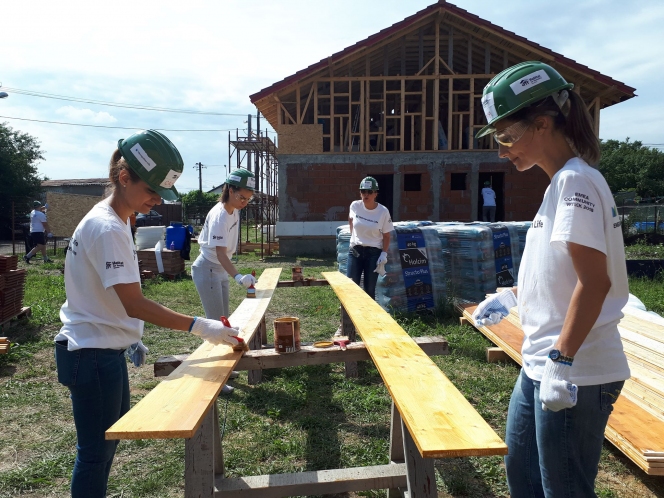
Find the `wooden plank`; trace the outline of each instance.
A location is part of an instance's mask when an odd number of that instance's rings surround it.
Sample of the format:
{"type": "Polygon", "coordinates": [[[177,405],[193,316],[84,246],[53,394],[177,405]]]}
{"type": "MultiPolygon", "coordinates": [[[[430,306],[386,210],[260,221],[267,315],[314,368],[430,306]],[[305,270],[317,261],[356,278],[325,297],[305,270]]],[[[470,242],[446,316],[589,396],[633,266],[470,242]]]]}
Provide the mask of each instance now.
{"type": "Polygon", "coordinates": [[[408,495],[409,498],[438,498],[434,462],[433,458],[423,458],[420,454],[411,434],[402,419],[402,432],[404,448],[404,456],[407,469],[408,495]]]}
{"type": "MultiPolygon", "coordinates": [[[[284,354],[276,352],[273,346],[269,346],[260,350],[252,350],[245,353],[233,369],[238,371],[268,369],[307,365],[315,365],[353,361],[367,361],[372,360],[363,342],[354,342],[347,345],[347,349],[342,351],[338,345],[323,349],[317,348],[312,345],[302,345],[301,350],[294,353],[284,354]]],[[[416,343],[428,356],[445,355],[449,354],[449,347],[446,338],[435,336],[437,337],[419,337],[413,338],[416,343]]],[[[154,364],[154,377],[165,377],[177,368],[190,355],[182,354],[160,357],[154,364]]]]}
{"type": "MultiPolygon", "coordinates": [[[[622,394],[615,403],[605,431],[605,437],[643,470],[649,475],[664,475],[664,468],[652,467],[645,459],[645,454],[650,454],[664,452],[664,423],[653,414],[647,411],[622,394]]],[[[512,309],[509,316],[498,324],[487,327],[477,327],[484,335],[507,352],[517,363],[521,364],[521,345],[523,341],[523,333],[520,327],[520,322],[512,309]]],[[[477,306],[473,304],[461,304],[456,307],[462,311],[466,318],[472,319],[472,313],[477,306]]],[[[630,381],[627,381],[628,390],[630,381]]]]}
{"type": "MultiPolygon", "coordinates": [[[[223,344],[216,346],[205,341],[199,348],[170,375],[140,401],[123,417],[106,431],[106,439],[147,439],[190,438],[194,436],[210,406],[214,401],[243,353],[223,344]]],[[[265,269],[256,283],[256,298],[244,300],[229,318],[231,324],[242,328],[242,337],[248,342],[258,328],[268,306],[280,275],[281,268],[265,269]]]]}
{"type": "MultiPolygon", "coordinates": [[[[393,401],[391,407],[390,441],[389,452],[390,464],[401,464],[405,463],[403,435],[403,425],[401,417],[393,401]]],[[[387,498],[402,498],[403,494],[400,488],[387,489],[387,498]]]]}
{"type": "Polygon", "coordinates": [[[489,363],[508,362],[513,360],[505,351],[498,347],[486,347],[486,354],[487,362],[489,363]]]}
{"type": "Polygon", "coordinates": [[[214,416],[217,412],[212,405],[208,410],[201,425],[193,437],[185,440],[185,489],[184,494],[185,498],[212,498],[214,494],[214,466],[215,462],[214,455],[215,444],[214,439],[214,425],[218,425],[218,421],[214,416]]]}
{"type": "Polygon", "coordinates": [[[378,489],[403,488],[407,485],[406,474],[406,464],[389,464],[376,466],[328,470],[234,478],[217,478],[216,483],[217,491],[214,495],[219,498],[281,498],[287,496],[303,496],[336,494],[357,491],[364,491],[378,489]]]}
{"type": "Polygon", "coordinates": [[[367,347],[372,358],[422,457],[426,458],[483,455],[505,455],[508,449],[504,443],[442,372],[395,320],[350,279],[338,272],[324,272],[323,275],[330,283],[367,347]]]}

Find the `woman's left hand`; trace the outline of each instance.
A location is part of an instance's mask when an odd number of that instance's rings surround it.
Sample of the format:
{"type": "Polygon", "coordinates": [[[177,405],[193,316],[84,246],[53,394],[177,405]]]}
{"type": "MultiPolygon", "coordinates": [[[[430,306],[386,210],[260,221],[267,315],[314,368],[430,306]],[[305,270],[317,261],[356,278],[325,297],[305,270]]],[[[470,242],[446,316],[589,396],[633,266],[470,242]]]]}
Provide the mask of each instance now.
{"type": "Polygon", "coordinates": [[[379,265],[387,262],[387,252],[383,251],[382,251],[377,261],[378,266],[379,265]]]}

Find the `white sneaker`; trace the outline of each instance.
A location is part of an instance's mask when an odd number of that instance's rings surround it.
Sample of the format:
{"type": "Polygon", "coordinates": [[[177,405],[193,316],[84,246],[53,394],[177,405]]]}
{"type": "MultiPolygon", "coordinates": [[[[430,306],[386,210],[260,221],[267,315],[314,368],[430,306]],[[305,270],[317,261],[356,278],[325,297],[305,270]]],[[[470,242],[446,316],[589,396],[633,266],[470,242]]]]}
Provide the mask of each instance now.
{"type": "Polygon", "coordinates": [[[224,385],[221,391],[221,394],[231,394],[234,390],[234,388],[232,386],[228,385],[224,385]]]}
{"type": "Polygon", "coordinates": [[[342,326],[340,325],[333,336],[338,337],[342,336],[342,326]]]}
{"type": "Polygon", "coordinates": [[[239,377],[240,373],[241,372],[236,371],[232,371],[229,377],[230,380],[235,379],[239,377]]]}

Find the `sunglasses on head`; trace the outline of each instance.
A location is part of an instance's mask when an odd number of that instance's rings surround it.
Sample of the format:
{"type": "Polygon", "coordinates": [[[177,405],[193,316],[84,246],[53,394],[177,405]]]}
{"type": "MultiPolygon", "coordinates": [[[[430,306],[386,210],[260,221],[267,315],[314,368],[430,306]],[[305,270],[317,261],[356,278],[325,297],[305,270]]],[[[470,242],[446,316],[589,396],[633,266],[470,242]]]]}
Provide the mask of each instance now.
{"type": "Polygon", "coordinates": [[[361,194],[373,194],[374,192],[374,190],[368,189],[360,189],[361,194]]]}

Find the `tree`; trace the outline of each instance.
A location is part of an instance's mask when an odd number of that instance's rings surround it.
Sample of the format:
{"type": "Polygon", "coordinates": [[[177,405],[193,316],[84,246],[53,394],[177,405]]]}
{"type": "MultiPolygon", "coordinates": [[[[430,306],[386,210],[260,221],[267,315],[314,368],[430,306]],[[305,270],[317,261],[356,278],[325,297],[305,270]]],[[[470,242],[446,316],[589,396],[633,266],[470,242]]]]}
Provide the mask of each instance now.
{"type": "Polygon", "coordinates": [[[198,190],[193,190],[181,196],[181,199],[186,220],[197,220],[196,224],[202,224],[207,214],[219,199],[218,194],[209,193],[205,193],[198,190]]]}
{"type": "Polygon", "coordinates": [[[41,180],[38,174],[37,165],[40,160],[44,160],[43,153],[40,147],[40,142],[33,136],[13,129],[6,123],[0,123],[0,226],[3,231],[11,227],[12,201],[14,201],[18,214],[23,214],[31,209],[31,202],[41,193],[41,180]]]}
{"type": "Polygon", "coordinates": [[[664,152],[645,146],[639,141],[630,142],[628,137],[624,142],[615,140],[601,141],[602,156],[599,167],[613,192],[633,190],[642,197],[664,196],[664,152]]]}

